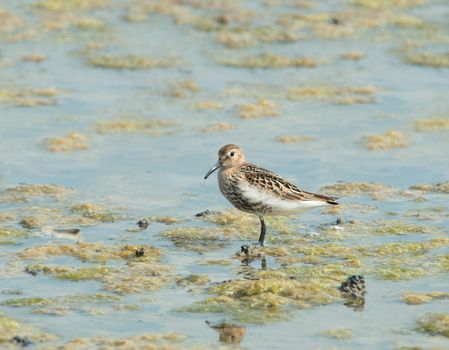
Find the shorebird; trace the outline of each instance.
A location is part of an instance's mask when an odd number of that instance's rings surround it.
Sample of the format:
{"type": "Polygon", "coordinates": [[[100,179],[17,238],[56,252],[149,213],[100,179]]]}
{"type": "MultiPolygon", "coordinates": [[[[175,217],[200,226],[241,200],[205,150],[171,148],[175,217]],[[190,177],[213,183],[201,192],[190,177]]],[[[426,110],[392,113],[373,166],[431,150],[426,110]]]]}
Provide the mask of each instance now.
{"type": "Polygon", "coordinates": [[[268,170],[261,168],[256,165],[246,162],[244,154],[242,150],[239,146],[233,144],[229,144],[222,147],[218,153],[218,160],[215,164],[207,173],[203,179],[207,179],[214,171],[219,170],[218,175],[218,182],[220,191],[231,203],[235,207],[241,211],[254,214],[258,216],[260,220],[261,228],[258,244],[263,247],[266,233],[266,228],[264,216],[271,215],[288,215],[297,213],[315,207],[329,205],[338,205],[336,198],[304,191],[278,175],[268,170]]]}

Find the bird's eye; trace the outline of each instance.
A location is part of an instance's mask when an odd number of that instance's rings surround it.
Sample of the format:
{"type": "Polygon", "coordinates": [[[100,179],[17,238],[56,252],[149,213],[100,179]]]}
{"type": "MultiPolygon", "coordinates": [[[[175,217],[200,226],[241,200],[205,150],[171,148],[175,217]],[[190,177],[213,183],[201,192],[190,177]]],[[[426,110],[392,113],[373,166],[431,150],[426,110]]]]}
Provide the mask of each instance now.
{"type": "Polygon", "coordinates": [[[230,156],[233,157],[235,153],[233,151],[232,153],[231,151],[230,156]]]}

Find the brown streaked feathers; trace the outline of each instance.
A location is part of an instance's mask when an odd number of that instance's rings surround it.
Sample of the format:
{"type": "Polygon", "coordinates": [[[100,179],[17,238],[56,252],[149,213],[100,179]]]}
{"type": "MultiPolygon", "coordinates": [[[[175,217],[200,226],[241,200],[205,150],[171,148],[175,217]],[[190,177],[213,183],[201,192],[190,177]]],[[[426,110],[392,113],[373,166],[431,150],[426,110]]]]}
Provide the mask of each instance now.
{"type": "Polygon", "coordinates": [[[282,178],[276,174],[270,171],[250,163],[245,163],[240,167],[240,171],[244,176],[246,181],[250,184],[270,192],[283,199],[307,201],[322,201],[334,205],[338,205],[336,198],[304,191],[298,188],[298,187],[282,178]]]}

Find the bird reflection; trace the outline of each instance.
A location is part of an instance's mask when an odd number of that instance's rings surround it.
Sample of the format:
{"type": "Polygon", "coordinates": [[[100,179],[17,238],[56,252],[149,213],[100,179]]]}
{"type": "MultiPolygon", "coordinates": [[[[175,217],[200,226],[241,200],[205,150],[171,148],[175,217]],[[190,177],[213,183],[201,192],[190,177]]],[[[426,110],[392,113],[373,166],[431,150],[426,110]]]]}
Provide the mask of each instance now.
{"type": "Polygon", "coordinates": [[[244,336],[246,332],[246,327],[239,325],[226,323],[224,322],[217,324],[212,324],[206,320],[205,323],[210,327],[219,333],[219,341],[223,343],[232,344],[238,344],[242,341],[244,336]]]}

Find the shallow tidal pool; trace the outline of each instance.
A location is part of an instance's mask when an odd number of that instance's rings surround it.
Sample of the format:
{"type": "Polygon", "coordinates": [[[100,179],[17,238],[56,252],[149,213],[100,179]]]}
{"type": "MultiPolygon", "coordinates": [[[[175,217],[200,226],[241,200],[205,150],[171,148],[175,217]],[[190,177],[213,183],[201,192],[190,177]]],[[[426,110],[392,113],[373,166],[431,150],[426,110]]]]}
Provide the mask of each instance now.
{"type": "Polygon", "coordinates": [[[445,349],[449,348],[449,6],[445,0],[292,0],[286,1],[196,0],[0,0],[0,348],[10,349],[288,349],[445,349]],[[242,252],[241,246],[258,240],[259,219],[233,209],[220,193],[214,176],[203,181],[204,174],[216,161],[218,148],[231,142],[243,147],[248,161],[275,171],[306,190],[339,197],[340,206],[310,211],[297,216],[267,218],[266,247],[242,252]],[[363,276],[365,290],[351,295],[340,291],[341,284],[357,274],[363,276]]]}

